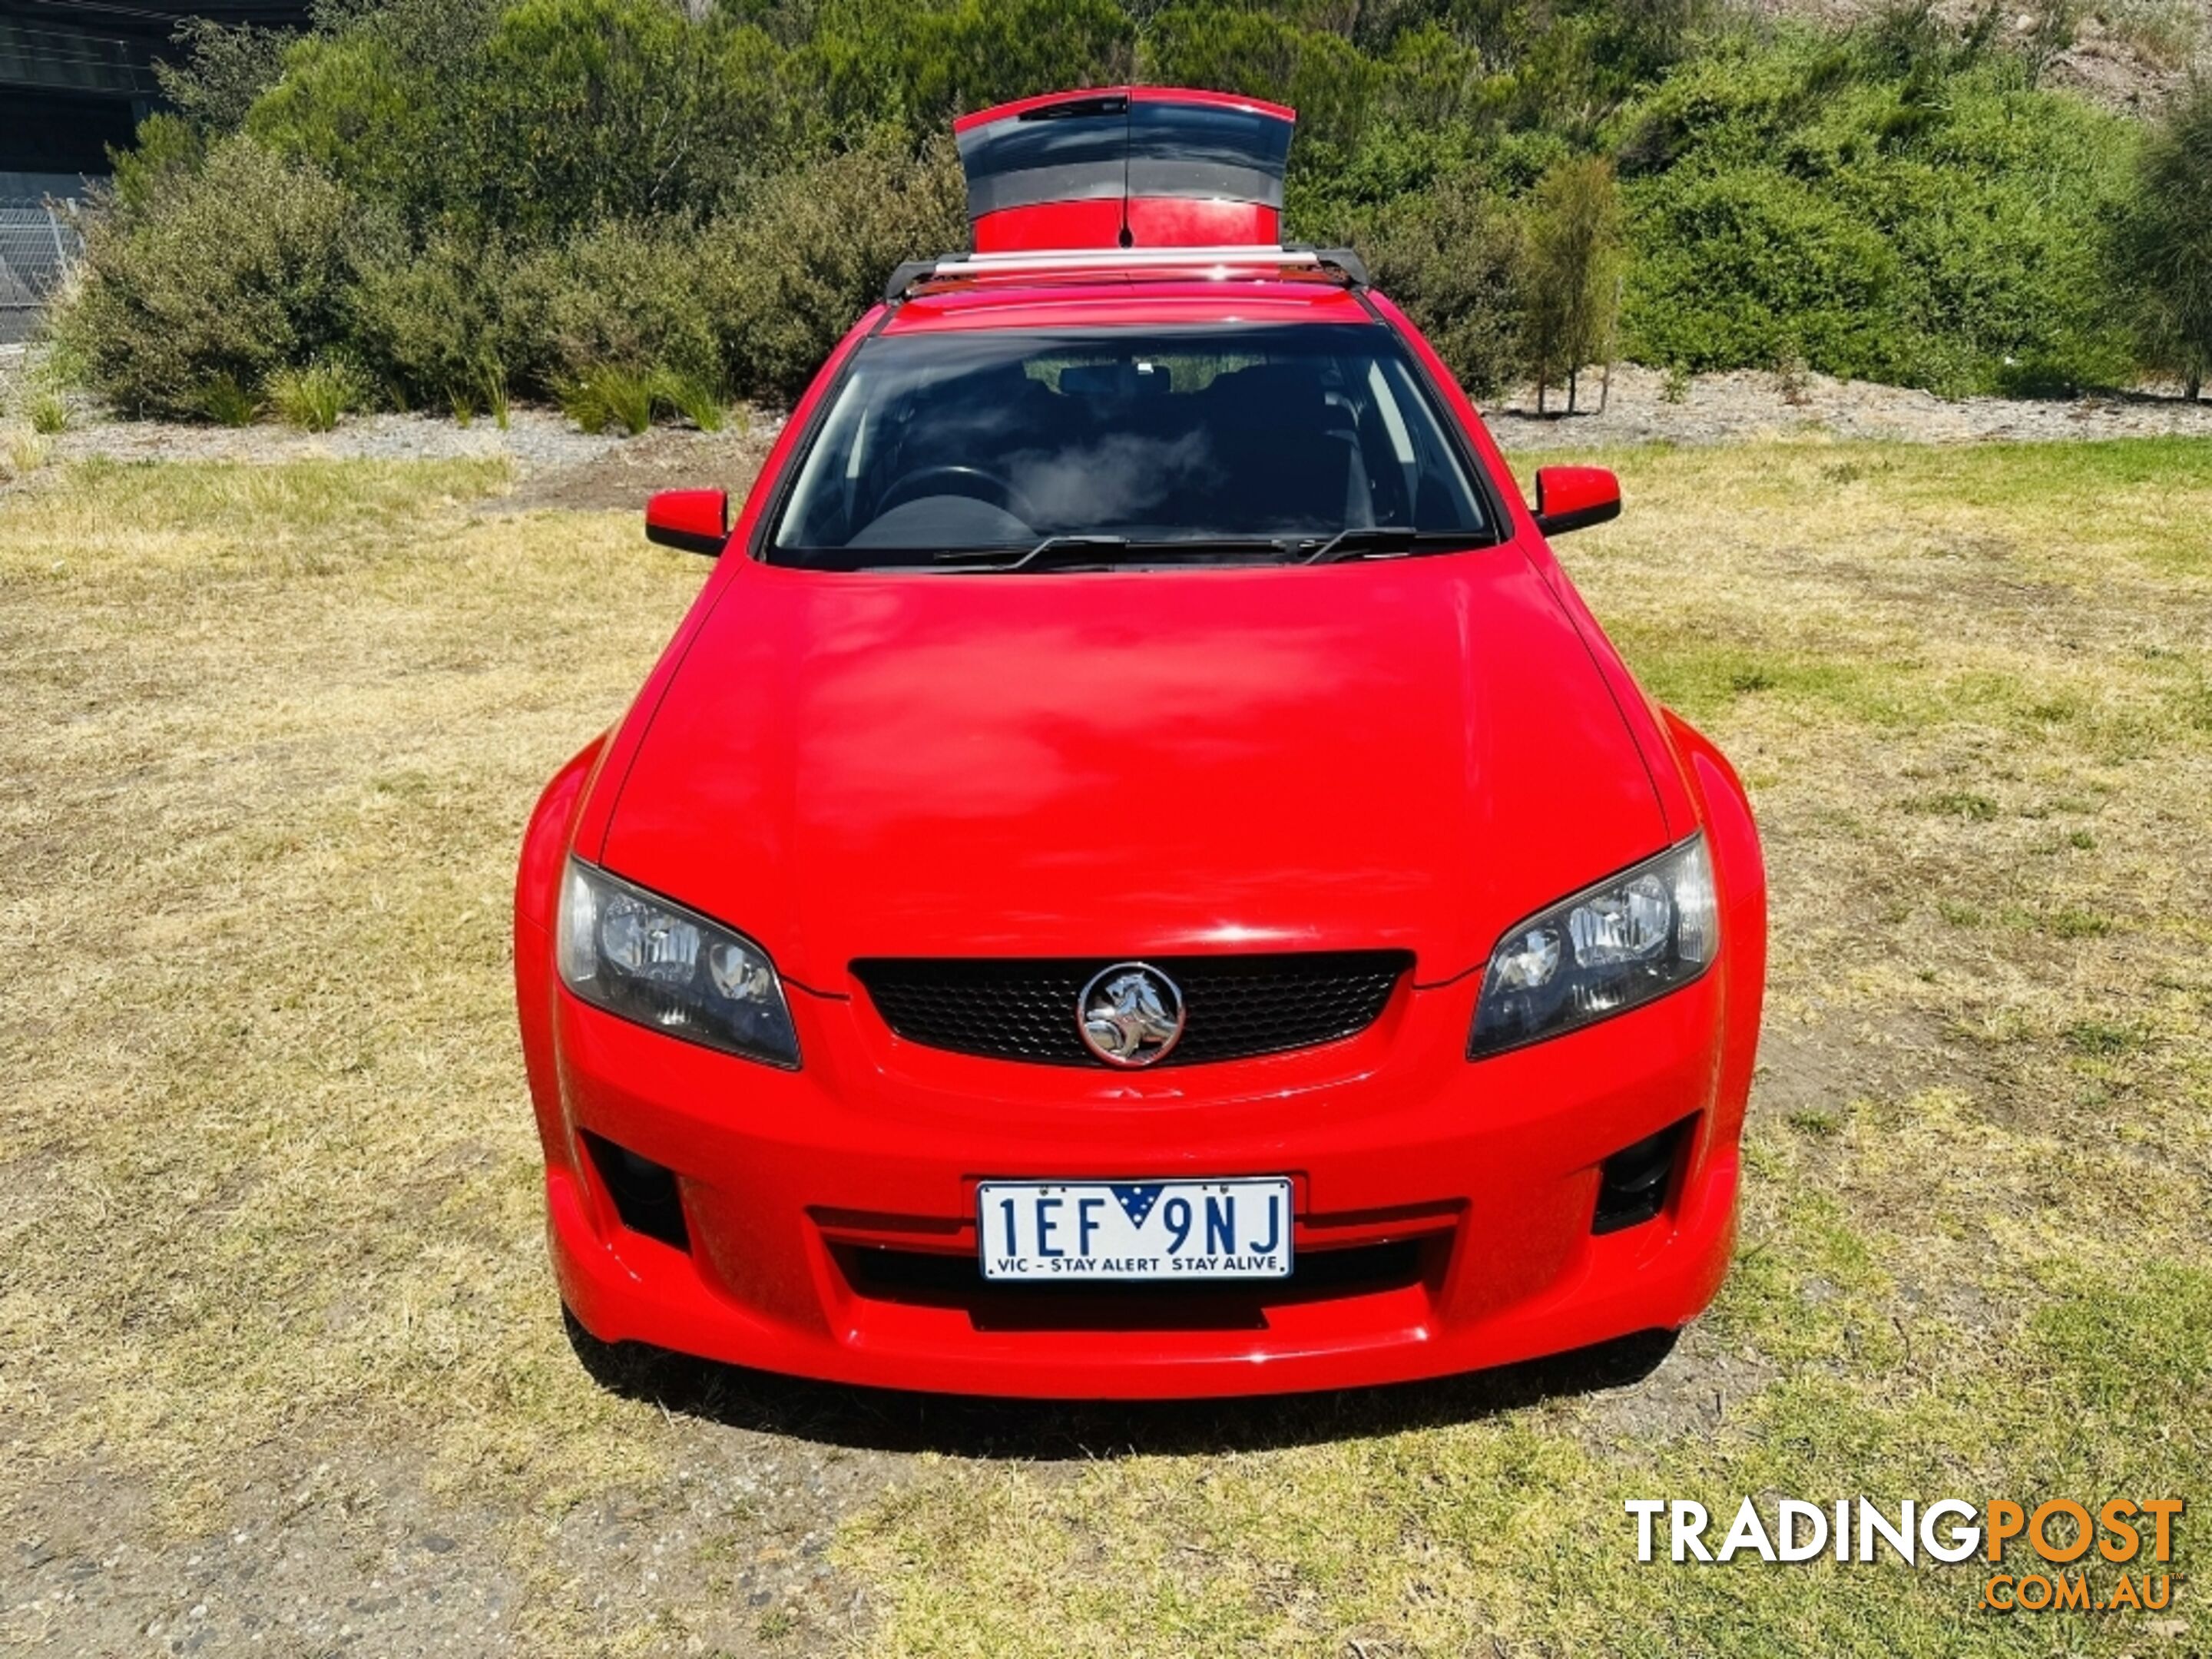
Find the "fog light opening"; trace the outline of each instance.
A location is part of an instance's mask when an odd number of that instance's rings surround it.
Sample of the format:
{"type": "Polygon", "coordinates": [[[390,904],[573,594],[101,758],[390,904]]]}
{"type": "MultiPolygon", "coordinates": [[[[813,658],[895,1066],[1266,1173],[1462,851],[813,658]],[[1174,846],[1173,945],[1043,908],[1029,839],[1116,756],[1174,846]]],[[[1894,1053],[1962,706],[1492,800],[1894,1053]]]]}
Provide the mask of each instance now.
{"type": "Polygon", "coordinates": [[[1601,1236],[1638,1225],[1656,1218],[1665,1206],[1679,1158],[1695,1120],[1692,1115],[1609,1156],[1601,1166],[1601,1181],[1590,1231],[1601,1236]]]}
{"type": "Polygon", "coordinates": [[[672,1170],[597,1134],[584,1130],[582,1137],[597,1170],[611,1199],[620,1221],[625,1228],[688,1253],[689,1237],[676,1178],[672,1170]]]}

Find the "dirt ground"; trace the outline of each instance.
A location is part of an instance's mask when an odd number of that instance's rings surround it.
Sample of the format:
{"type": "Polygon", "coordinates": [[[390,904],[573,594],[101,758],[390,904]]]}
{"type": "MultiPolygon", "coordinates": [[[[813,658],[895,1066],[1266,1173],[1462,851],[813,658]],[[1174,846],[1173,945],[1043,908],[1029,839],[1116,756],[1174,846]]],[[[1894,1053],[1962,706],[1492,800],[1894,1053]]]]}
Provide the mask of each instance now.
{"type": "MultiPolygon", "coordinates": [[[[2203,918],[2187,879],[2208,851],[2212,467],[2203,446],[1972,444],[2070,432],[2012,406],[1942,405],[1910,447],[1842,441],[1849,420],[1911,416],[1911,395],[1734,385],[1674,405],[1631,374],[1603,417],[1498,422],[1516,458],[1587,448],[1623,470],[1632,513],[1561,550],[1642,675],[1723,741],[1759,799],[1777,895],[1774,994],[1754,1104],[1744,1251],[1719,1308],[1683,1336],[1414,1389],[1199,1408],[1052,1408],[858,1394],[605,1349],[563,1327],[544,1264],[535,1147],[512,1036],[503,918],[515,836],[539,781],[624,703],[698,585],[699,562],[641,544],[635,510],[651,487],[744,480],[769,428],[585,443],[520,415],[507,433],[391,417],[318,439],[86,426],[0,496],[0,1650],[63,1654],[1357,1654],[1663,1650],[1675,1588],[1603,1574],[1620,1480],[1819,1491],[1832,1430],[1869,1489],[2122,1478],[2058,1429],[2088,1399],[2143,1483],[2204,1468],[2209,1424],[2197,1351],[2212,1159],[2203,918]],[[2093,1342],[2051,1346],[2079,1304],[2111,1312],[2093,1342]]],[[[1960,1586],[1925,1575],[1795,1583],[1806,1624],[1783,1627],[1741,1574],[1698,1583],[1694,1627],[1715,1653],[1949,1643],[1960,1651],[2038,1651],[2034,1632],[1961,1624],[1960,1586]]],[[[2184,1654],[2172,1620],[2066,1633],[2075,1651],[2184,1654]]],[[[2202,411],[2135,402],[2083,412],[2074,431],[2196,430],[2202,411]]]]}

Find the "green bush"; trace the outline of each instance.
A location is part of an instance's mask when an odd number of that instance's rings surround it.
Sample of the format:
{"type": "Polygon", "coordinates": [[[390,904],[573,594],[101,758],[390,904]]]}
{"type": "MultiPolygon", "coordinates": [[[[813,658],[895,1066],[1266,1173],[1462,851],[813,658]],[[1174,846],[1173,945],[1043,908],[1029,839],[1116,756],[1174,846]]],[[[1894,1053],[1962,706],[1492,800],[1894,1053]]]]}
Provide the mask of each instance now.
{"type": "Polygon", "coordinates": [[[613,364],[601,364],[556,383],[556,394],[563,411],[584,431],[596,434],[617,426],[633,436],[644,433],[651,425],[654,404],[654,377],[650,374],[613,364]]]}
{"type": "Polygon", "coordinates": [[[917,161],[896,144],[880,143],[783,174],[766,185],[746,215],[702,252],[699,270],[723,333],[731,388],[745,396],[779,401],[796,398],[834,344],[873,301],[897,262],[965,246],[964,187],[950,145],[935,144],[917,161]]]}
{"type": "Polygon", "coordinates": [[[1118,84],[1134,78],[1138,28],[1129,12],[1109,0],[955,0],[950,4],[823,8],[820,29],[792,59],[791,73],[812,88],[830,132],[871,126],[894,117],[909,133],[941,134],[955,115],[1040,91],[1118,84]]]}
{"type": "Polygon", "coordinates": [[[247,426],[259,416],[262,404],[228,373],[217,373],[196,386],[185,412],[201,415],[220,425],[234,427],[247,426]]]}
{"type": "Polygon", "coordinates": [[[1577,406],[1579,372],[1587,364],[1612,362],[1619,308],[1623,212],[1612,167],[1601,159],[1586,157],[1563,161],[1547,173],[1532,195],[1525,229],[1523,279],[1525,299],[1523,331],[1528,370],[1536,385],[1539,411],[1544,410],[1547,387],[1565,381],[1571,413],[1577,406]]]}
{"type": "Polygon", "coordinates": [[[65,430],[70,423],[71,411],[65,399],[59,392],[51,389],[44,389],[33,392],[25,402],[25,412],[33,432],[43,436],[55,435],[65,430]]]}
{"type": "Polygon", "coordinates": [[[228,132],[242,125],[255,100],[279,77],[293,33],[287,29],[225,25],[204,17],[187,16],[179,25],[171,40],[184,50],[177,56],[156,60],[155,71],[162,92],[191,126],[202,131],[228,132]]]}
{"type": "Polygon", "coordinates": [[[720,396],[709,386],[694,377],[664,370],[654,386],[655,402],[673,416],[683,418],[702,432],[712,433],[721,430],[726,422],[726,409],[720,396]]]}
{"type": "Polygon", "coordinates": [[[519,259],[505,277],[497,302],[502,331],[515,343],[510,365],[521,386],[542,387],[609,364],[644,377],[665,370],[717,388],[724,383],[723,320],[708,288],[716,276],[715,233],[674,222],[611,222],[519,259]]]}
{"type": "Polygon", "coordinates": [[[742,179],[777,158],[788,138],[793,106],[781,49],[759,27],[728,21],[720,10],[699,24],[664,0],[398,1],[368,10],[338,32],[313,33],[289,47],[282,78],[252,106],[246,128],[273,148],[312,160],[368,198],[398,206],[410,225],[554,236],[612,217],[650,216],[711,206],[742,179]]]}
{"type": "Polygon", "coordinates": [[[568,230],[612,219],[689,210],[715,201],[775,140],[782,102],[775,76],[778,53],[760,29],[697,27],[663,0],[524,0],[501,14],[484,44],[463,106],[449,113],[461,134],[446,191],[449,203],[472,207],[487,224],[525,234],[568,230]]]}
{"type": "Polygon", "coordinates": [[[1293,152],[1297,165],[1331,159],[1337,149],[1355,142],[1370,117],[1383,77],[1381,67],[1338,33],[1307,27],[1255,8],[1220,4],[1172,6],[1153,18],[1146,45],[1148,78],[1167,84],[1226,88],[1291,106],[1298,110],[1301,149],[1293,152]]]}
{"type": "MultiPolygon", "coordinates": [[[[1870,379],[1891,355],[1894,326],[1890,307],[1900,279],[1897,252],[1876,228],[1823,191],[1777,168],[1741,164],[1668,176],[1660,185],[1632,193],[1638,211],[1629,305],[1630,356],[1646,362],[1678,363],[1695,370],[1771,364],[1793,353],[1826,372],[1870,379]]],[[[1946,363],[1941,373],[1948,379],[1957,365],[1946,363]]]]}
{"type": "Polygon", "coordinates": [[[372,393],[363,371],[342,357],[325,356],[302,367],[282,367],[271,372],[264,387],[266,402],[282,421],[302,430],[319,433],[332,430],[343,415],[367,408],[372,393]]]}
{"type": "Polygon", "coordinates": [[[2124,208],[2116,222],[2115,252],[2129,295],[2131,319],[2143,358],[2153,366],[2178,377],[2193,400],[2212,372],[2212,81],[2198,80],[2183,92],[2163,114],[2150,142],[2144,148],[2124,208]]]}
{"type": "Polygon", "coordinates": [[[179,176],[141,210],[95,222],[76,286],[53,315],[52,329],[93,389],[130,412],[187,416],[204,413],[207,386],[225,379],[235,388],[258,385],[277,367],[303,361],[342,338],[345,319],[343,295],[352,269],[356,207],[346,191],[313,167],[278,157],[248,138],[232,137],[216,145],[200,169],[179,176]]]}
{"type": "Polygon", "coordinates": [[[510,263],[501,241],[439,231],[418,248],[398,233],[374,238],[346,297],[350,337],[357,351],[397,404],[475,407],[489,381],[505,383],[513,367],[526,360],[538,343],[507,326],[500,296],[510,263]]]}
{"type": "Polygon", "coordinates": [[[2131,358],[2112,305],[2102,230],[2123,188],[2133,140],[2124,123],[2074,100],[2029,88],[2022,64],[1948,34],[1910,12],[1844,47],[1804,36],[1716,51],[1669,78],[1628,120],[1620,154],[1635,223],[1627,318],[1631,356],[1699,369],[1773,364],[1795,356],[1826,373],[1947,391],[2046,391],[2127,379],[2131,358]]]}
{"type": "Polygon", "coordinates": [[[1468,171],[1393,202],[1373,216],[1357,240],[1381,287],[1407,310],[1470,396],[1490,396],[1516,373],[1520,353],[1519,242],[1514,224],[1480,174],[1468,171]]]}
{"type": "Polygon", "coordinates": [[[165,203],[171,192],[182,188],[206,161],[207,141],[202,131],[179,117],[158,112],[139,124],[133,149],[112,153],[114,171],[109,183],[106,206],[111,217],[128,222],[165,203]]]}

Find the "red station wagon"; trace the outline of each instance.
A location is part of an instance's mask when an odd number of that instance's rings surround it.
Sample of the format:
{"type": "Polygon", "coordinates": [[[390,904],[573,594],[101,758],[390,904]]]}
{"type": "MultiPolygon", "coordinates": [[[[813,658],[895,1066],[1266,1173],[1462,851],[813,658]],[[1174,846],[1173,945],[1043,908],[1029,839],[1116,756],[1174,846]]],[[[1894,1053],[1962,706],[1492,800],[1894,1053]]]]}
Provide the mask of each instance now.
{"type": "Polygon", "coordinates": [[[732,526],[720,491],[656,496],[647,534],[720,560],[627,716],[554,778],[530,823],[517,887],[516,979],[561,1295],[588,1332],[787,1373],[895,1388],[1042,1396],[1180,1396],[1318,1389],[1451,1373],[1685,1323],[1724,1275],[1763,985],[1765,880],[1745,791],[1712,745],[1638,689],[1545,539],[1617,514],[1618,485],[1594,468],[1541,469],[1533,512],[1445,365],[1348,253],[1278,245],[1290,110],[1214,94],[1135,87],[1024,100],[960,121],[975,252],[902,267],[800,401],[732,526]]]}

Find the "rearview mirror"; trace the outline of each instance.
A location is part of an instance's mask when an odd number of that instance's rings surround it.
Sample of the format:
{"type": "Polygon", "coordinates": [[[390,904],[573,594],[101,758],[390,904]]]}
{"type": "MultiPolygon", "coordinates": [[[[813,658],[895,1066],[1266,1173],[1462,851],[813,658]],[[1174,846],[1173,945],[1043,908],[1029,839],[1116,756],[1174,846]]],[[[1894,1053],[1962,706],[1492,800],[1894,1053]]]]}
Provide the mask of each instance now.
{"type": "Polygon", "coordinates": [[[1539,469],[1535,475],[1536,503],[1534,516],[1538,529],[1547,537],[1606,522],[1618,517],[1621,509],[1620,488],[1616,476],[1607,469],[1583,466],[1551,466],[1539,469]]]}
{"type": "Polygon", "coordinates": [[[727,492],[719,489],[678,489],[657,492],[649,498],[646,511],[646,535],[649,542],[713,556],[720,556],[729,536],[727,492]]]}

